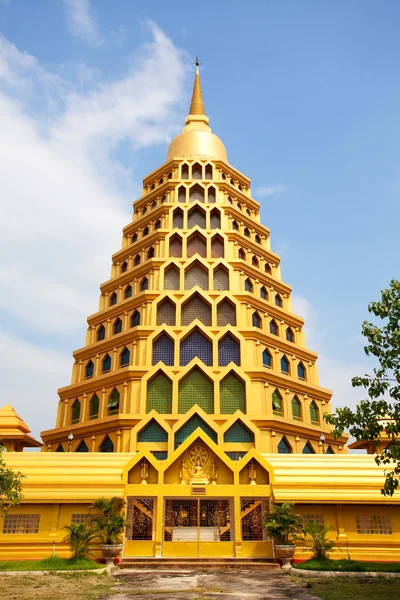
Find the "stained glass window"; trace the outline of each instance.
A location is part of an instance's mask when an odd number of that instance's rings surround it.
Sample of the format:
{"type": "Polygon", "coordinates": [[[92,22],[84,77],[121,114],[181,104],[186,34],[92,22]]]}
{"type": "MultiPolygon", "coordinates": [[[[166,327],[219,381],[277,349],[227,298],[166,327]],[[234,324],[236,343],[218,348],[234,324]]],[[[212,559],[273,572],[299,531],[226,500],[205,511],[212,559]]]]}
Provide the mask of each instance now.
{"type": "Polygon", "coordinates": [[[151,412],[153,409],[160,414],[168,414],[172,413],[172,382],[163,372],[159,372],[148,382],[147,389],[147,404],[146,408],[147,412],[151,412]]]}
{"type": "Polygon", "coordinates": [[[181,444],[198,428],[202,429],[210,438],[215,443],[217,443],[217,433],[212,429],[209,426],[201,417],[195,414],[175,433],[175,449],[181,444]]]}
{"type": "Polygon", "coordinates": [[[170,265],[165,271],[164,276],[164,289],[168,290],[169,289],[176,290],[180,290],[180,271],[178,267],[174,265],[170,265]]]}
{"type": "Polygon", "coordinates": [[[220,412],[223,414],[232,414],[239,410],[241,410],[244,414],[246,411],[246,401],[245,384],[235,373],[229,373],[220,383],[220,412]]]}
{"type": "Polygon", "coordinates": [[[225,299],[217,305],[217,324],[219,327],[223,327],[229,324],[235,326],[236,326],[236,307],[229,300],[225,299]]]}
{"type": "Polygon", "coordinates": [[[213,283],[213,288],[215,291],[228,290],[229,288],[229,273],[224,267],[220,266],[214,270],[213,283]]]}
{"type": "Polygon", "coordinates": [[[240,343],[234,336],[228,333],[218,342],[218,362],[219,366],[227,366],[231,362],[239,366],[240,366],[240,343]]]}
{"type": "Polygon", "coordinates": [[[188,325],[193,322],[196,318],[200,320],[203,324],[207,326],[211,326],[211,322],[212,318],[211,313],[211,306],[200,297],[199,295],[195,294],[183,305],[181,315],[181,325],[188,325]]]}
{"type": "Polygon", "coordinates": [[[164,363],[165,365],[170,366],[174,366],[174,342],[168,335],[164,333],[156,339],[153,343],[153,347],[152,364],[155,365],[160,361],[164,363]]]}
{"type": "Polygon", "coordinates": [[[202,229],[206,229],[206,216],[205,211],[199,208],[200,207],[196,207],[189,210],[188,215],[188,230],[198,225],[202,229]]]}
{"type": "Polygon", "coordinates": [[[199,358],[202,362],[208,366],[212,366],[213,362],[213,353],[212,342],[207,338],[196,328],[187,336],[181,341],[180,348],[180,365],[183,366],[187,365],[193,358],[199,358]]]}
{"type": "Polygon", "coordinates": [[[138,433],[138,442],[168,442],[168,434],[154,418],[138,433]]]}
{"type": "Polygon", "coordinates": [[[176,324],[176,307],[174,303],[166,297],[157,307],[157,325],[163,325],[161,324],[171,325],[171,326],[176,324]]]}
{"type": "Polygon", "coordinates": [[[212,382],[201,370],[196,367],[179,382],[178,407],[178,413],[185,413],[196,404],[207,413],[212,414],[214,411],[214,391],[212,382]]]}
{"type": "Polygon", "coordinates": [[[207,290],[209,289],[209,277],[208,270],[202,266],[199,262],[195,261],[191,266],[186,269],[185,274],[185,289],[187,290],[191,289],[197,285],[202,289],[207,290]]]}
{"type": "Polygon", "coordinates": [[[224,433],[224,443],[254,443],[254,433],[247,428],[239,419],[224,433]]]}
{"type": "Polygon", "coordinates": [[[187,254],[188,258],[192,257],[196,253],[200,255],[201,257],[205,258],[207,255],[206,244],[206,240],[203,236],[198,233],[194,233],[187,241],[187,254]]]}

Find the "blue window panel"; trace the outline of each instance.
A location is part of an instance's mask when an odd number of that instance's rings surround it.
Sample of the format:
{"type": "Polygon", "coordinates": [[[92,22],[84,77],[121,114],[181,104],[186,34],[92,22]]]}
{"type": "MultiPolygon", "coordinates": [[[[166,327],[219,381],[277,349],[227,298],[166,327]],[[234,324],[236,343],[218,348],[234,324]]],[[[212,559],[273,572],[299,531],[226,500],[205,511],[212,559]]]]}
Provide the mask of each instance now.
{"type": "Polygon", "coordinates": [[[126,348],[125,347],[123,351],[121,354],[120,361],[120,365],[121,367],[128,366],[130,362],[130,351],[126,348]]]}
{"type": "Polygon", "coordinates": [[[240,367],[240,344],[237,339],[230,334],[226,334],[219,342],[218,347],[218,360],[219,366],[227,366],[231,362],[232,362],[240,367]]]}
{"type": "Polygon", "coordinates": [[[247,453],[248,452],[242,451],[225,451],[226,455],[232,460],[237,461],[242,459],[247,453]]]}
{"type": "Polygon", "coordinates": [[[168,452],[166,451],[151,451],[151,454],[158,460],[163,461],[161,460],[166,460],[168,456],[168,452]]]}
{"type": "Polygon", "coordinates": [[[292,450],[289,444],[285,438],[283,437],[279,443],[278,448],[278,453],[281,454],[288,454],[292,453],[292,450]]]}
{"type": "Polygon", "coordinates": [[[170,366],[174,366],[174,342],[167,334],[163,334],[153,342],[153,347],[152,364],[155,365],[160,361],[164,363],[165,365],[170,366]]]}
{"type": "Polygon", "coordinates": [[[290,370],[289,363],[289,362],[285,355],[281,359],[281,372],[285,374],[289,374],[289,368],[290,370]]]}
{"type": "Polygon", "coordinates": [[[111,367],[111,357],[108,355],[107,354],[103,361],[103,364],[102,369],[103,373],[110,371],[111,367]]]}
{"type": "Polygon", "coordinates": [[[139,326],[140,324],[140,312],[136,310],[135,310],[131,318],[131,327],[139,326]]]}
{"type": "Polygon", "coordinates": [[[91,360],[87,363],[86,368],[86,377],[87,379],[93,377],[94,373],[94,364],[91,360]]]}
{"type": "Polygon", "coordinates": [[[193,358],[198,357],[206,366],[212,366],[212,342],[205,337],[200,331],[196,329],[185,338],[182,341],[180,347],[180,365],[183,366],[187,365],[193,358]]]}
{"type": "Polygon", "coordinates": [[[242,422],[238,420],[225,432],[224,437],[224,442],[250,443],[254,443],[254,433],[249,430],[242,422]]]}
{"type": "Polygon", "coordinates": [[[315,452],[310,443],[308,441],[303,448],[302,453],[305,454],[314,454],[315,452]]]}
{"type": "Polygon", "coordinates": [[[217,442],[217,433],[209,427],[201,417],[196,414],[191,417],[175,434],[175,449],[187,439],[197,428],[201,428],[216,444],[217,442]]]}
{"type": "Polygon", "coordinates": [[[262,354],[263,366],[270,367],[272,366],[272,360],[271,355],[267,349],[265,349],[262,354]]]}
{"type": "Polygon", "coordinates": [[[76,450],[76,452],[89,452],[88,446],[87,445],[83,439],[79,444],[76,450]]]}
{"type": "Polygon", "coordinates": [[[114,445],[108,435],[107,435],[100,446],[100,452],[109,453],[115,452],[114,451],[114,445]]]}
{"type": "Polygon", "coordinates": [[[139,432],[138,438],[138,442],[168,442],[168,436],[167,432],[163,429],[159,423],[153,419],[139,432]]]}

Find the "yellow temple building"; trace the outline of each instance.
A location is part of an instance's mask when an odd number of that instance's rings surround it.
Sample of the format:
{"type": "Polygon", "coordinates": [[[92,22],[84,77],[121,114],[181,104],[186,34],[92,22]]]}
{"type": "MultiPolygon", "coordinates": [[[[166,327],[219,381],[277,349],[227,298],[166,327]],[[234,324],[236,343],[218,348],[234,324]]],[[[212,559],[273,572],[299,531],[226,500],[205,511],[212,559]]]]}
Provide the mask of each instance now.
{"type": "MultiPolygon", "coordinates": [[[[303,319],[292,312],[291,287],[281,279],[280,257],[271,250],[269,230],[260,222],[259,204],[251,195],[250,179],[229,164],[224,144],[210,129],[203,102],[197,66],[191,105],[183,131],[170,144],[165,163],[144,179],[142,197],[133,203],[133,220],[123,229],[122,246],[112,257],[111,279],[101,285],[99,310],[88,318],[85,346],[75,351],[71,384],[60,389],[56,426],[42,433],[42,453],[6,453],[6,464],[25,473],[23,502],[0,523],[0,558],[35,558],[48,556],[55,547],[57,554],[68,556],[62,528],[72,521],[86,522],[89,504],[100,496],[122,495],[126,501],[127,520],[123,557],[273,557],[273,547],[262,526],[271,502],[293,501],[299,513],[331,526],[337,545],[335,557],[400,560],[400,496],[382,497],[383,472],[371,455],[349,455],[346,436],[335,440],[322,415],[331,412],[331,392],[319,385],[316,353],[306,348],[303,319]]],[[[305,550],[299,548],[296,558],[305,558],[305,550]]],[[[0,438],[4,428],[0,411],[0,438]]]]}

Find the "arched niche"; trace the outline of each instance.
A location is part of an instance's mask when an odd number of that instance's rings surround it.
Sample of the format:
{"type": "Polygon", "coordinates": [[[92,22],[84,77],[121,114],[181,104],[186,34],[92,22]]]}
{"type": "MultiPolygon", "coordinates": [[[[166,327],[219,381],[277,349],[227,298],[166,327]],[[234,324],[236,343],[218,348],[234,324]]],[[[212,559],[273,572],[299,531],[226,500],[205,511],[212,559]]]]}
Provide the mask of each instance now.
{"type": "Polygon", "coordinates": [[[191,461],[196,454],[197,448],[201,447],[205,452],[202,451],[202,455],[207,457],[204,463],[205,473],[209,480],[207,487],[213,485],[211,477],[212,471],[211,466],[213,460],[217,470],[216,484],[223,485],[232,485],[234,482],[234,476],[233,472],[230,468],[201,438],[197,438],[188,448],[178,455],[176,459],[168,468],[164,474],[164,483],[172,485],[181,484],[183,475],[185,484],[190,486],[191,471],[194,465],[191,461]]]}
{"type": "MultiPolygon", "coordinates": [[[[129,471],[128,474],[128,484],[138,484],[142,483],[141,466],[143,459],[142,457],[129,471]]],[[[148,473],[147,484],[158,484],[159,481],[158,472],[152,464],[146,459],[148,467],[148,473]]]]}
{"type": "Polygon", "coordinates": [[[268,485],[270,482],[269,473],[260,463],[256,458],[251,458],[241,470],[239,474],[239,483],[242,485],[247,485],[251,483],[250,476],[250,470],[249,466],[252,461],[256,466],[256,472],[255,485],[251,487],[256,488],[256,485],[268,485]]]}

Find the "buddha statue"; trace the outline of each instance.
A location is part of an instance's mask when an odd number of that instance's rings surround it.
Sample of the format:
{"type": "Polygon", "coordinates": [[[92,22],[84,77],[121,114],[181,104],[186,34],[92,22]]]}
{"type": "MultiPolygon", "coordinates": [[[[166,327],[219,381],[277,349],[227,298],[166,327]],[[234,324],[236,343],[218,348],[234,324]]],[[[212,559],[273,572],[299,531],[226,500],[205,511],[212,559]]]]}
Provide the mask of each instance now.
{"type": "Polygon", "coordinates": [[[200,484],[204,485],[208,484],[209,480],[201,460],[201,457],[198,455],[194,464],[192,468],[190,482],[192,484],[200,484]]]}

